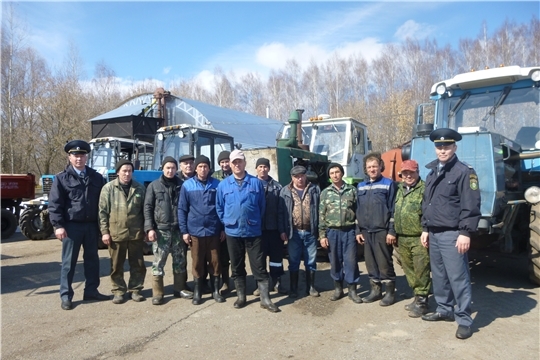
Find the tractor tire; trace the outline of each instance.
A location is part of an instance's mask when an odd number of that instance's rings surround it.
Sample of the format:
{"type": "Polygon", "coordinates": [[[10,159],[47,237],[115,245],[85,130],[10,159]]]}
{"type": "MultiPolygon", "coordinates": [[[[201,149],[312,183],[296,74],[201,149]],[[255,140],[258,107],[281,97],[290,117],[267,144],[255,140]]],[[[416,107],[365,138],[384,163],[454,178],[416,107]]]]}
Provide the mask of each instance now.
{"type": "Polygon", "coordinates": [[[48,219],[48,215],[45,220],[46,221],[42,221],[41,212],[47,210],[43,210],[37,207],[32,207],[24,210],[20,217],[20,221],[19,225],[22,233],[28,238],[32,240],[44,240],[49,238],[54,232],[52,225],[48,219]]]}
{"type": "Polygon", "coordinates": [[[6,239],[10,237],[15,233],[17,226],[17,219],[13,212],[7,209],[1,209],[1,237],[2,239],[6,239]]]}
{"type": "Polygon", "coordinates": [[[531,206],[530,216],[530,222],[529,229],[530,227],[529,250],[529,277],[532,282],[540,286],[540,203],[531,206]]]}

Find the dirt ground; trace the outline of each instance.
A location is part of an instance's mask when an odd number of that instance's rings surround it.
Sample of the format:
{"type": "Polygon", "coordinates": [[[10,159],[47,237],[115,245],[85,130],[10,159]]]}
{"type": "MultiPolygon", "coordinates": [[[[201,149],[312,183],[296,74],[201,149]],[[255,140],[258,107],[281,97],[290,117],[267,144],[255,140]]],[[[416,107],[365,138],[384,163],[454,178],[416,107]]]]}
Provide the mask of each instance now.
{"type": "MultiPolygon", "coordinates": [[[[527,281],[526,257],[475,251],[469,255],[473,284],[473,337],[465,341],[455,339],[456,323],[431,323],[409,317],[403,308],[412,295],[400,267],[396,265],[398,302],[385,309],[377,304],[355,304],[346,298],[333,303],[329,299],[333,289],[327,262],[319,262],[316,282],[322,295],[318,298],[301,297],[294,302],[286,296],[272,293],[273,301],[281,307],[281,313],[273,314],[260,308],[258,298],[248,295],[248,306],[241,310],[233,309],[234,291],[223,304],[216,303],[206,294],[203,305],[193,306],[190,301],[172,297],[172,280],[170,263],[166,268],[166,304],[154,307],[149,300],[139,303],[128,301],[120,306],[109,302],[82,302],[84,279],[81,256],[75,277],[74,310],[68,311],[60,310],[59,283],[61,243],[57,240],[31,241],[19,233],[1,243],[1,359],[142,359],[147,358],[220,359],[454,359],[538,359],[540,339],[539,289],[527,281]]],[[[101,269],[101,293],[110,293],[108,252],[100,249],[101,269]]],[[[365,296],[369,287],[364,262],[360,261],[361,295],[365,296]]],[[[145,256],[148,271],[143,295],[151,297],[150,271],[152,256],[145,256]]],[[[249,293],[255,287],[251,276],[248,280],[249,293]]],[[[434,301],[430,298],[430,308],[435,309],[434,301]]],[[[306,284],[301,280],[300,291],[306,284]]]]}

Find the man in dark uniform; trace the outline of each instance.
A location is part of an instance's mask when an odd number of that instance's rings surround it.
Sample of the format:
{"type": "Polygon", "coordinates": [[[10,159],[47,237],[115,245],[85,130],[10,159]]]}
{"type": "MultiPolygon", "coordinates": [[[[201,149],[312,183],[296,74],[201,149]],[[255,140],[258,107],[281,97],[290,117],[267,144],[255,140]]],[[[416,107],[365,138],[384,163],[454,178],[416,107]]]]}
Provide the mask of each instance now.
{"type": "Polygon", "coordinates": [[[462,136],[454,130],[443,128],[433,131],[430,135],[430,140],[434,142],[438,159],[425,166],[431,170],[427,177],[422,209],[422,223],[423,231],[421,235],[422,245],[429,248],[434,297],[437,303],[437,311],[421,316],[424,321],[456,321],[459,325],[455,336],[459,339],[468,339],[472,334],[471,297],[471,286],[467,252],[470,246],[470,238],[472,233],[476,232],[481,213],[480,208],[480,194],[477,175],[472,167],[460,161],[455,154],[457,147],[456,142],[461,140],[462,136]]]}
{"type": "Polygon", "coordinates": [[[111,299],[97,291],[100,284],[98,246],[99,233],[98,220],[98,205],[100,193],[105,181],[103,177],[93,169],[86,166],[87,158],[90,148],[89,144],[81,140],[73,140],[65,145],[64,150],[68,155],[69,164],[64,171],[56,175],[49,197],[49,212],[50,220],[55,230],[55,235],[62,243],[62,263],[60,283],[61,308],[65,310],[72,310],[72,301],[74,293],[72,286],[73,279],[81,245],[84,250],[84,272],[86,283],[84,291],[83,300],[93,300],[102,301],[111,299]]]}

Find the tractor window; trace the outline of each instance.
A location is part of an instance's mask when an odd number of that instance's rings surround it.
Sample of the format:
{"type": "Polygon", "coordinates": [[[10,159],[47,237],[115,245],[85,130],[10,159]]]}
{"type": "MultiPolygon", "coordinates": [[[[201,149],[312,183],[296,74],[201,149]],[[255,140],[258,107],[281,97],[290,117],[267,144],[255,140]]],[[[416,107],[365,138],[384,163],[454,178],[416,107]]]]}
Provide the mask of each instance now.
{"type": "Polygon", "coordinates": [[[328,156],[329,160],[343,163],[346,143],[345,143],[347,128],[347,124],[327,124],[325,125],[319,125],[313,142],[313,152],[328,156]]]}

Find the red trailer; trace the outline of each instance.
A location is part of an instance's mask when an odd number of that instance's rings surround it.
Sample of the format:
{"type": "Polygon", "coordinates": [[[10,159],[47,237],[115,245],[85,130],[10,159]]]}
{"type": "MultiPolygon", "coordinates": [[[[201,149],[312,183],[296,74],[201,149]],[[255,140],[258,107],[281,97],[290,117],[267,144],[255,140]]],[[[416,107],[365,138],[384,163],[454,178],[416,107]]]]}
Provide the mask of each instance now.
{"type": "Polygon", "coordinates": [[[35,199],[35,176],[32,174],[0,174],[1,189],[0,193],[1,199],[1,237],[4,239],[12,236],[16,229],[19,221],[20,206],[23,199],[35,199]]]}

